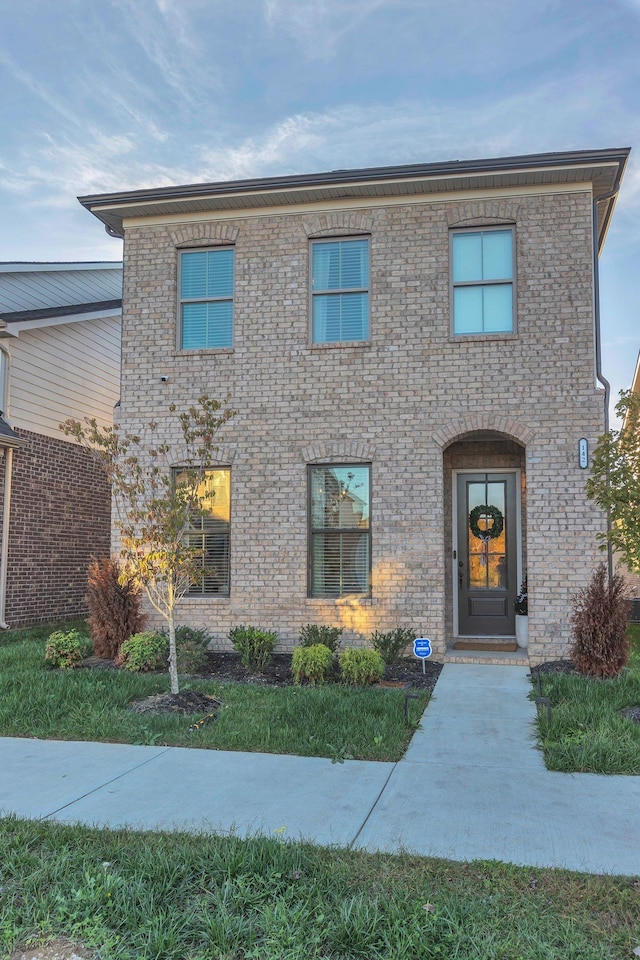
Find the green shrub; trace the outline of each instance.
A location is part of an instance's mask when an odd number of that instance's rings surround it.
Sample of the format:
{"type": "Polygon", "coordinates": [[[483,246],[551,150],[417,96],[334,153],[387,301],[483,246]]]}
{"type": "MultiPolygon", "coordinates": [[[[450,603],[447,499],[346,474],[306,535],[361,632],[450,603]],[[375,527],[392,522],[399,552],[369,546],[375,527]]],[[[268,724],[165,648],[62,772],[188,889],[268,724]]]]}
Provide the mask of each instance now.
{"type": "Polygon", "coordinates": [[[176,643],[178,646],[192,643],[205,649],[213,637],[208,631],[202,628],[197,628],[184,625],[180,625],[175,628],[176,643]]]}
{"type": "Polygon", "coordinates": [[[72,668],[78,665],[92,653],[91,640],[76,630],[71,630],[67,632],[55,631],[49,636],[45,652],[45,662],[53,667],[63,669],[72,668]]]}
{"type": "Polygon", "coordinates": [[[343,628],[321,625],[307,624],[300,630],[299,642],[302,647],[309,647],[321,644],[328,648],[332,653],[336,653],[339,646],[341,637],[343,632],[343,628]]]}
{"type": "Polygon", "coordinates": [[[385,664],[392,665],[399,664],[403,658],[406,649],[416,638],[415,632],[410,628],[396,628],[395,630],[385,633],[375,632],[371,638],[371,643],[373,647],[381,656],[385,664]]]}
{"type": "Polygon", "coordinates": [[[232,628],[228,635],[235,651],[239,653],[243,666],[248,670],[261,673],[271,658],[273,650],[278,638],[276,633],[262,630],[256,627],[243,625],[232,628]]]}
{"type": "Polygon", "coordinates": [[[295,683],[299,684],[304,680],[313,685],[324,683],[330,675],[334,657],[333,651],[324,644],[319,643],[313,645],[297,647],[293,650],[292,665],[292,670],[295,683]]]}
{"type": "Polygon", "coordinates": [[[178,643],[176,638],[177,665],[179,674],[188,674],[197,673],[204,665],[207,659],[206,649],[194,640],[188,640],[178,643]]]}
{"type": "Polygon", "coordinates": [[[204,629],[180,625],[175,630],[178,674],[185,674],[197,673],[204,665],[207,659],[206,648],[211,639],[211,635],[204,629]]]}
{"type": "Polygon", "coordinates": [[[339,665],[343,681],[348,684],[369,685],[381,680],[384,674],[385,665],[381,655],[377,651],[364,648],[347,648],[339,656],[339,665]]]}
{"type": "Polygon", "coordinates": [[[168,640],[165,634],[146,631],[135,634],[127,639],[121,646],[119,653],[115,661],[116,665],[134,672],[143,672],[166,668],[169,654],[168,647],[168,640]]]}
{"type": "Polygon", "coordinates": [[[573,598],[571,621],[573,643],[570,653],[577,670],[581,673],[598,677],[612,677],[618,674],[629,660],[629,639],[627,633],[627,622],[629,607],[624,580],[620,574],[614,574],[609,582],[605,564],[600,564],[594,572],[586,588],[573,598]]]}

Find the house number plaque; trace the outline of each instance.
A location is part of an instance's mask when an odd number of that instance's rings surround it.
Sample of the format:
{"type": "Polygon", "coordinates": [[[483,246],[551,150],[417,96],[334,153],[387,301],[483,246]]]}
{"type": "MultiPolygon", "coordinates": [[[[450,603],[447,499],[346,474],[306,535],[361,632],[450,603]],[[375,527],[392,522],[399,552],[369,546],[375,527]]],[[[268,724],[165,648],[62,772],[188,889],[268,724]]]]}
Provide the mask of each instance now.
{"type": "Polygon", "coordinates": [[[579,464],[580,468],[585,469],[588,467],[588,442],[586,438],[581,438],[579,441],[579,464]]]}

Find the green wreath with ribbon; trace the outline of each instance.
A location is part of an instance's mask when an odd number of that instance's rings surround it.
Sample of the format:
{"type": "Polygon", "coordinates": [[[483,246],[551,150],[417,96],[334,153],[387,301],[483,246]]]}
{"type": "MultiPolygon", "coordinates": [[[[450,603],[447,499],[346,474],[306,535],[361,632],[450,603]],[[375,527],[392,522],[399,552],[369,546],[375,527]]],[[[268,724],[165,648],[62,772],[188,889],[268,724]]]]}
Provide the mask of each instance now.
{"type": "Polygon", "coordinates": [[[503,530],[504,524],[504,520],[502,512],[496,506],[484,504],[474,507],[469,514],[469,528],[474,537],[481,540],[485,545],[491,540],[500,536],[503,530]],[[483,530],[479,525],[480,518],[493,517],[493,525],[483,530]]]}

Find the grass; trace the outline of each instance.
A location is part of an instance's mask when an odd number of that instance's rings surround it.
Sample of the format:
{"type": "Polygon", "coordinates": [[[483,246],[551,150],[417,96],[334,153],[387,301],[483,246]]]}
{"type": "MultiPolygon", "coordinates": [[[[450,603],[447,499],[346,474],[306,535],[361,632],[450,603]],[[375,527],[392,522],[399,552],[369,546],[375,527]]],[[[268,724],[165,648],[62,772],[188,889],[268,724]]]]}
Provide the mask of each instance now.
{"type": "Polygon", "coordinates": [[[0,819],[0,954],[3,958],[17,945],[63,935],[98,950],[101,960],[343,960],[417,960],[435,958],[466,960],[623,960],[640,944],[639,885],[633,878],[596,877],[557,870],[518,868],[492,861],[461,864],[408,856],[329,850],[267,838],[245,840],[204,835],[131,833],[0,819]]]}
{"type": "Polygon", "coordinates": [[[192,732],[189,728],[199,716],[135,714],[127,708],[131,701],[169,690],[167,675],[138,674],[115,670],[50,670],[44,663],[45,642],[52,626],[4,633],[0,639],[0,736],[25,736],[46,739],[87,740],[166,745],[330,757],[338,762],[348,757],[372,760],[397,760],[402,756],[428,699],[428,694],[410,703],[409,726],[404,723],[404,694],[400,691],[330,685],[323,687],[280,687],[183,680],[182,689],[197,689],[223,701],[216,720],[192,732]]]}
{"type": "Polygon", "coordinates": [[[547,768],[558,771],[640,775],[640,725],[625,717],[622,712],[625,707],[640,706],[640,624],[632,624],[629,628],[631,643],[631,656],[628,666],[614,679],[596,679],[558,674],[542,676],[542,695],[549,697],[552,705],[551,721],[542,710],[538,718],[539,734],[547,768]]]}

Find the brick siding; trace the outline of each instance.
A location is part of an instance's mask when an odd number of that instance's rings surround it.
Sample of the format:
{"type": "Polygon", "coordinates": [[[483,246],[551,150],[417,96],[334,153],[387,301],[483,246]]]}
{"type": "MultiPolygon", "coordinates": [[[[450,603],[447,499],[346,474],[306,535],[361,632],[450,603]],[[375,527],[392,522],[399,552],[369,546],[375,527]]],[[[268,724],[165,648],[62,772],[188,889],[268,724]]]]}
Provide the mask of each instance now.
{"type": "Polygon", "coordinates": [[[341,624],[349,639],[364,643],[370,631],[404,625],[432,638],[437,656],[451,641],[451,471],[458,463],[488,468],[512,465],[523,470],[523,525],[530,593],[530,654],[533,661],[561,656],[569,641],[569,597],[585,584],[600,556],[595,539],[604,519],[584,495],[585,472],[578,466],[578,439],[585,436],[593,443],[603,428],[603,398],[594,381],[593,294],[590,193],[584,191],[455,202],[399,203],[315,216],[290,209],[285,215],[231,216],[226,222],[140,225],[127,229],[124,286],[122,424],[136,430],[156,418],[179,458],[178,433],[161,419],[172,401],[182,409],[202,391],[214,396],[230,395],[238,416],[226,427],[218,461],[232,470],[231,597],[183,600],[178,620],[209,627],[222,647],[229,627],[243,622],[278,630],[283,647],[292,645],[305,622],[341,624]],[[311,462],[372,462],[372,599],[307,599],[307,466],[311,462]],[[507,335],[459,338],[450,335],[449,280],[449,231],[452,226],[495,224],[515,222],[517,258],[517,332],[507,335]],[[364,231],[371,235],[371,339],[368,344],[315,346],[309,345],[309,237],[354,235],[364,231]],[[185,353],[176,349],[177,248],[235,243],[236,260],[234,349],[185,353]],[[463,441],[473,434],[492,438],[473,451],[463,441]]]}
{"type": "MultiPolygon", "coordinates": [[[[110,548],[110,497],[107,483],[91,457],[77,445],[26,431],[16,430],[28,445],[15,451],[13,457],[10,533],[5,620],[11,626],[51,622],[86,615],[86,586],[88,562],[92,555],[107,555],[110,548]]],[[[5,471],[3,461],[0,465],[0,527],[2,522],[5,471]]]]}

